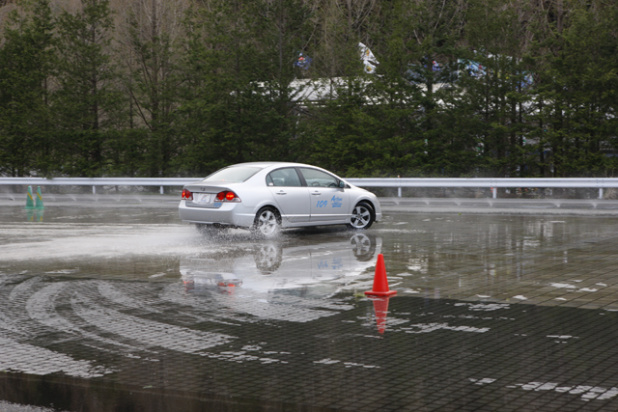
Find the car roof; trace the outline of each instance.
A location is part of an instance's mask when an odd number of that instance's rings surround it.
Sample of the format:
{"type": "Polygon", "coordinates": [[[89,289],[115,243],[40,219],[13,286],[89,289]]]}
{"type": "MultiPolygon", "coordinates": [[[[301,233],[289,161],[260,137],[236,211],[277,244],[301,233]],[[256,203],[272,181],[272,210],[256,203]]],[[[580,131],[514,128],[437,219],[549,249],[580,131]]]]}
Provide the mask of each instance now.
{"type": "Polygon", "coordinates": [[[235,164],[228,166],[229,167],[248,166],[252,166],[265,168],[273,166],[295,166],[308,167],[319,168],[319,167],[306,164],[290,162],[266,161],[260,162],[250,162],[235,164]]]}

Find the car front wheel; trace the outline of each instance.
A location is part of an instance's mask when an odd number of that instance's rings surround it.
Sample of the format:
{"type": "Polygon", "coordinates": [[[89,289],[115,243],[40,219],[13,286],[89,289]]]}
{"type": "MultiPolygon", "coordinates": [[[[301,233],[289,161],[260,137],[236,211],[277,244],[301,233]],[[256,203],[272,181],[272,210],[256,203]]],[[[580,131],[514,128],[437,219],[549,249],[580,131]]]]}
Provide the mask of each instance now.
{"type": "Polygon", "coordinates": [[[374,211],[370,204],[366,202],[360,202],[354,207],[350,221],[349,226],[354,229],[360,230],[364,229],[368,229],[373,223],[375,219],[374,211]]]}
{"type": "Polygon", "coordinates": [[[273,236],[279,232],[281,225],[281,218],[277,210],[271,207],[264,207],[258,211],[254,220],[253,229],[254,233],[265,237],[269,237],[273,236]]]}

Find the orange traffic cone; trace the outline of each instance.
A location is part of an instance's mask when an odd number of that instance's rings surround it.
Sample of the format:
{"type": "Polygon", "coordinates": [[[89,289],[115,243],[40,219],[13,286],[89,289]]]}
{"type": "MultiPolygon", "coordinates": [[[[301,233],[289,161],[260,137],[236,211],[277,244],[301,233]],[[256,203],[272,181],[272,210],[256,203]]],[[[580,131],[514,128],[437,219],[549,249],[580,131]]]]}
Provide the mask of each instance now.
{"type": "Polygon", "coordinates": [[[386,326],[387,312],[388,314],[389,297],[376,297],[372,298],[376,320],[377,327],[379,334],[384,334],[386,326]]]}
{"type": "Polygon", "coordinates": [[[377,296],[386,297],[391,296],[396,294],[397,292],[393,290],[389,290],[386,272],[383,255],[379,254],[378,256],[375,273],[373,287],[372,291],[365,291],[364,294],[371,296],[377,296]]]}

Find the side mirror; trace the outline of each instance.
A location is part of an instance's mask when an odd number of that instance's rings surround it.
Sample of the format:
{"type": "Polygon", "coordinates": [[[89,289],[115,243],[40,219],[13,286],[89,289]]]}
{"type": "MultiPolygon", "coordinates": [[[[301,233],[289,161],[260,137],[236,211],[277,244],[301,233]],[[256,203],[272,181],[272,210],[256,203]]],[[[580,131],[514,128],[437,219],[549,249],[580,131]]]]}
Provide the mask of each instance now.
{"type": "Polygon", "coordinates": [[[340,189],[344,189],[346,187],[346,183],[344,181],[340,180],[339,181],[339,187],[340,189]]]}

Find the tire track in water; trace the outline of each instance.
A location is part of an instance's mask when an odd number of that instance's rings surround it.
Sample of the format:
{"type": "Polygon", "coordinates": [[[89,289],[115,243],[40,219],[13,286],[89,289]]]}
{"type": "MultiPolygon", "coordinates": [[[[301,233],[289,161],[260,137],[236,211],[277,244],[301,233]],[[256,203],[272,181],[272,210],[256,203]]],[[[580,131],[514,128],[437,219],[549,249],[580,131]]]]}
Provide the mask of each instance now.
{"type": "Polygon", "coordinates": [[[87,378],[99,377],[113,372],[112,370],[101,366],[93,366],[90,361],[82,360],[77,360],[67,355],[44,348],[25,343],[21,343],[4,337],[0,337],[0,370],[21,372],[26,374],[43,375],[60,372],[76,377],[87,378]]]}
{"type": "Polygon", "coordinates": [[[71,305],[75,314],[79,316],[89,324],[107,332],[135,341],[139,342],[148,348],[161,347],[175,351],[186,353],[194,353],[223,344],[230,342],[234,337],[220,333],[199,331],[177,326],[162,323],[124,314],[116,310],[104,307],[76,292],[71,299],[71,305]]]}
{"type": "Polygon", "coordinates": [[[207,312],[209,316],[221,318],[225,321],[234,321],[246,323],[252,323],[262,320],[269,320],[286,321],[302,323],[313,321],[320,318],[334,315],[347,308],[343,306],[335,306],[328,302],[321,302],[315,299],[305,299],[298,297],[291,297],[287,298],[283,295],[278,296],[260,293],[249,290],[238,291],[231,294],[222,293],[215,290],[206,292],[202,295],[197,296],[183,289],[176,284],[167,286],[162,294],[161,298],[177,305],[189,306],[196,310],[207,312]],[[214,307],[226,308],[226,311],[216,311],[214,307]],[[223,316],[216,313],[222,312],[223,316]]]}
{"type": "MultiPolygon", "coordinates": [[[[152,315],[161,316],[165,313],[165,305],[171,303],[161,298],[161,285],[141,282],[115,282],[99,280],[59,280],[45,276],[10,275],[0,277],[0,297],[3,301],[0,311],[0,370],[39,375],[59,373],[82,378],[100,377],[115,372],[118,366],[106,356],[101,359],[101,354],[111,354],[152,362],[152,353],[162,357],[165,350],[193,355],[208,355],[207,350],[233,341],[237,337],[211,331],[202,331],[145,318],[152,315]],[[89,350],[73,352],[76,344],[89,350]],[[66,353],[58,352],[58,348],[68,348],[66,353]],[[62,342],[72,342],[68,346],[62,342]]],[[[178,305],[174,305],[174,320],[179,316],[199,318],[201,323],[209,319],[190,306],[178,312],[178,305]]]]}
{"type": "Polygon", "coordinates": [[[110,282],[104,281],[93,281],[97,288],[99,294],[116,305],[120,305],[126,308],[137,309],[152,313],[161,313],[161,311],[145,304],[143,302],[128,295],[114,286],[110,282]]]}
{"type": "Polygon", "coordinates": [[[130,350],[141,350],[141,348],[119,342],[115,340],[108,339],[87,331],[71,322],[64,317],[60,316],[56,310],[56,300],[60,293],[64,291],[67,286],[71,286],[69,282],[58,282],[46,286],[32,294],[26,305],[26,311],[31,319],[49,328],[53,331],[58,331],[73,336],[90,339],[106,345],[110,345],[124,348],[130,350]]]}
{"type": "MultiPolygon", "coordinates": [[[[0,282],[0,295],[4,303],[0,309],[0,370],[21,372],[26,374],[43,375],[54,373],[63,373],[71,376],[85,378],[99,377],[113,372],[112,369],[101,366],[95,366],[92,361],[75,359],[71,356],[26,342],[41,336],[45,332],[38,322],[32,319],[26,307],[35,286],[41,283],[41,277],[36,276],[27,278],[21,275],[14,276],[4,277],[0,282]]],[[[49,290],[53,294],[62,288],[57,286],[49,290]]]]}
{"type": "Polygon", "coordinates": [[[33,283],[33,278],[27,279],[20,282],[15,286],[12,285],[24,278],[20,275],[4,275],[0,280],[0,298],[4,303],[9,302],[13,305],[6,306],[4,305],[0,307],[0,329],[9,332],[17,337],[22,338],[33,335],[27,331],[25,324],[29,319],[22,309],[13,310],[15,301],[20,300],[26,300],[23,296],[23,292],[30,289],[33,283]]]}
{"type": "Polygon", "coordinates": [[[165,302],[173,304],[176,307],[181,306],[190,308],[191,312],[185,314],[190,316],[201,322],[207,322],[205,321],[220,323],[230,325],[239,326],[243,323],[250,323],[251,320],[238,314],[232,312],[222,313],[217,303],[208,296],[197,296],[187,291],[186,287],[178,282],[166,286],[160,294],[160,299],[165,302]]]}

